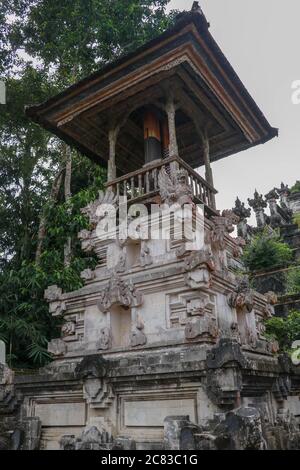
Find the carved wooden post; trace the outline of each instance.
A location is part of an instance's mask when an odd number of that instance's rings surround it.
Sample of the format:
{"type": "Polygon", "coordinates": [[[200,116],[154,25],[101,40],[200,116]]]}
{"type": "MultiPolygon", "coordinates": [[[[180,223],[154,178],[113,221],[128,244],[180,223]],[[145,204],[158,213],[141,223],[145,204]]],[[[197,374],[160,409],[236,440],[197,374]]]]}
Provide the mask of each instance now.
{"type": "Polygon", "coordinates": [[[5,364],[6,362],[6,349],[5,344],[1,339],[0,342],[0,364],[5,364]]]}
{"type": "Polygon", "coordinates": [[[168,119],[169,137],[169,155],[172,156],[178,156],[178,149],[176,133],[176,126],[175,122],[176,112],[176,107],[174,102],[174,98],[171,96],[169,96],[168,99],[165,109],[167,114],[168,119]]]}
{"type": "MultiPolygon", "coordinates": [[[[210,148],[209,139],[207,134],[207,130],[205,128],[205,132],[201,132],[203,145],[203,151],[205,167],[205,178],[208,183],[214,188],[212,169],[211,170],[210,153],[210,148]]],[[[215,195],[211,193],[212,204],[214,209],[216,208],[215,199],[215,195]]]]}
{"type": "Polygon", "coordinates": [[[115,179],[116,177],[116,164],[115,160],[116,154],[116,143],[119,130],[119,126],[116,127],[111,129],[110,128],[108,136],[109,140],[109,155],[108,168],[107,181],[109,182],[115,179]]]}

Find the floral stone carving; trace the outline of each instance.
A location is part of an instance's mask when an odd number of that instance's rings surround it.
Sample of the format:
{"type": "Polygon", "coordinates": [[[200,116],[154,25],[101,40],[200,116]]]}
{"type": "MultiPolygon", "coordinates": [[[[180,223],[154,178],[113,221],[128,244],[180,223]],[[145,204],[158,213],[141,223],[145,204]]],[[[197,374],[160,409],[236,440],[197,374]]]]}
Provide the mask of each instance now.
{"type": "Polygon", "coordinates": [[[102,290],[100,294],[100,298],[97,303],[99,310],[104,313],[108,312],[110,308],[114,305],[119,305],[123,307],[128,308],[132,306],[136,307],[141,305],[143,300],[142,294],[138,291],[136,289],[132,282],[127,282],[120,277],[117,273],[114,273],[111,278],[107,286],[102,290]]]}

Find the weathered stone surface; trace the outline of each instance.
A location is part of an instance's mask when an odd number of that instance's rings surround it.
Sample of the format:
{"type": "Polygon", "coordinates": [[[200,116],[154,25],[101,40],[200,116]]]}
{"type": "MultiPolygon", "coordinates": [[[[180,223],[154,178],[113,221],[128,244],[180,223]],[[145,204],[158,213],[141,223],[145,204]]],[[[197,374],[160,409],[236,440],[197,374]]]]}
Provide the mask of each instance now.
{"type": "Polygon", "coordinates": [[[125,307],[135,306],[136,307],[142,304],[143,298],[139,291],[137,291],[132,283],[128,283],[125,281],[118,275],[115,272],[111,277],[109,282],[107,286],[102,290],[100,294],[100,298],[97,303],[98,307],[101,312],[106,313],[113,305],[117,305],[125,307]]]}
{"type": "Polygon", "coordinates": [[[216,438],[216,445],[219,450],[263,450],[265,443],[262,432],[262,426],[260,413],[257,409],[249,407],[241,407],[230,412],[226,413],[224,421],[219,424],[214,431],[216,438]]]}
{"type": "Polygon", "coordinates": [[[214,369],[221,368],[225,365],[229,363],[235,363],[243,368],[247,366],[247,361],[244,355],[241,350],[240,346],[237,341],[225,338],[221,338],[219,342],[207,355],[207,367],[210,369],[214,369]]]}
{"type": "Polygon", "coordinates": [[[254,293],[252,289],[250,289],[249,283],[249,279],[245,276],[238,280],[235,292],[228,294],[228,303],[230,307],[234,308],[239,311],[251,312],[253,308],[254,302],[254,293]]]}
{"type": "Polygon", "coordinates": [[[61,339],[59,338],[55,339],[54,339],[49,342],[48,347],[48,352],[49,352],[55,356],[61,356],[65,354],[67,349],[66,343],[61,339]]]}

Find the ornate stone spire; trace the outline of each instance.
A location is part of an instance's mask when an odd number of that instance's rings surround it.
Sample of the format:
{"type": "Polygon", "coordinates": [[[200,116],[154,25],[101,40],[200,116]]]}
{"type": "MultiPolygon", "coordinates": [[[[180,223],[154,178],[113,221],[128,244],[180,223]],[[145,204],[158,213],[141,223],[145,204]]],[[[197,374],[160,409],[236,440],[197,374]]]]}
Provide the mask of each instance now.
{"type": "Polygon", "coordinates": [[[264,212],[264,210],[267,206],[267,202],[264,200],[263,195],[260,195],[257,190],[255,190],[254,197],[253,199],[248,199],[249,206],[252,207],[256,215],[257,224],[258,228],[263,228],[266,224],[268,220],[268,218],[264,212]]]}
{"type": "Polygon", "coordinates": [[[235,202],[235,206],[232,210],[232,211],[239,219],[239,221],[237,227],[238,232],[238,236],[241,237],[246,240],[248,237],[250,231],[250,227],[247,224],[247,218],[251,216],[251,210],[250,208],[246,208],[244,202],[243,204],[237,196],[237,198],[235,202]]]}

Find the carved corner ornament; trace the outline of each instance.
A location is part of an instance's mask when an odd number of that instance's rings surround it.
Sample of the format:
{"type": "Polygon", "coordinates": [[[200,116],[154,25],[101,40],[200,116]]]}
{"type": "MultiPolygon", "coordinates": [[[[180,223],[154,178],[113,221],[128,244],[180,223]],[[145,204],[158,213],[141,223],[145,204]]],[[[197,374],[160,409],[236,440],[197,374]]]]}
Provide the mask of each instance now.
{"type": "Polygon", "coordinates": [[[49,303],[49,312],[54,316],[58,316],[63,314],[66,310],[66,306],[65,302],[61,300],[62,293],[62,289],[57,286],[58,285],[52,285],[54,286],[49,286],[45,291],[44,296],[45,300],[49,303]]]}
{"type": "Polygon", "coordinates": [[[88,355],[77,366],[75,372],[76,378],[83,381],[83,391],[84,397],[91,408],[102,408],[104,409],[109,407],[113,401],[114,395],[111,385],[107,380],[107,376],[110,366],[110,362],[102,357],[101,355],[88,355]]]}
{"type": "Polygon", "coordinates": [[[227,338],[221,338],[217,345],[207,353],[206,368],[207,366],[207,393],[209,397],[216,405],[221,406],[234,407],[242,389],[242,369],[247,368],[247,361],[237,341],[227,338]]]}
{"type": "Polygon", "coordinates": [[[250,287],[249,280],[247,276],[245,276],[237,281],[237,285],[234,291],[229,294],[227,298],[229,306],[236,309],[238,311],[244,311],[249,313],[253,310],[254,302],[254,291],[250,287]]]}
{"type": "Polygon", "coordinates": [[[234,232],[234,226],[237,225],[240,219],[232,210],[224,210],[221,215],[211,217],[214,224],[214,227],[211,233],[211,243],[213,247],[217,250],[221,251],[225,250],[226,246],[225,241],[225,235],[234,232]]]}
{"type": "Polygon", "coordinates": [[[107,313],[113,305],[117,305],[121,306],[125,308],[136,307],[141,305],[143,301],[143,297],[141,293],[137,290],[132,282],[127,282],[120,277],[117,273],[113,273],[113,274],[108,283],[102,290],[100,293],[100,297],[97,303],[99,310],[103,313],[107,313]]]}

